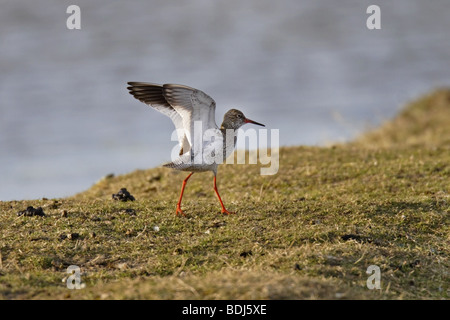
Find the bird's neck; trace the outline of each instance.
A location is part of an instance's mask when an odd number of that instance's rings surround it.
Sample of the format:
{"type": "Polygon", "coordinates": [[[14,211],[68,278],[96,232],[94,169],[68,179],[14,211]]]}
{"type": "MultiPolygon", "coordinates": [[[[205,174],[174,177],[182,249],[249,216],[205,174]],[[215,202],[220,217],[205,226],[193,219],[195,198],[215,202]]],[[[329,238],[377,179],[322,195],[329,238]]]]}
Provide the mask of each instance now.
{"type": "Polygon", "coordinates": [[[220,130],[224,139],[224,145],[223,143],[224,151],[224,160],[233,152],[236,145],[237,139],[237,130],[230,128],[226,128],[222,123],[220,130]]]}
{"type": "Polygon", "coordinates": [[[223,121],[221,125],[220,130],[233,129],[233,128],[230,124],[229,122],[225,121],[223,121]]]}
{"type": "Polygon", "coordinates": [[[225,140],[226,139],[232,137],[236,137],[237,135],[237,130],[233,129],[234,128],[229,128],[225,127],[222,125],[220,129],[221,132],[225,140]]]}

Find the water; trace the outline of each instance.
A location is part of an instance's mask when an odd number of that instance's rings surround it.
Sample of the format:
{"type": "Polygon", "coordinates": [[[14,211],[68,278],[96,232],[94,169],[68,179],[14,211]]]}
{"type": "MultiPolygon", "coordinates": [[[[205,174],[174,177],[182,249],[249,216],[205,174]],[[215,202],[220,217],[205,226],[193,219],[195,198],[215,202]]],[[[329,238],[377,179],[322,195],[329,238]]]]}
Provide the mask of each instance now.
{"type": "Polygon", "coordinates": [[[374,126],[393,116],[404,103],[436,87],[450,85],[450,4],[449,0],[337,1],[196,0],[186,1],[63,1],[51,0],[29,1],[0,1],[0,200],[69,196],[86,189],[103,176],[110,173],[120,174],[156,166],[168,160],[175,142],[170,141],[172,125],[169,119],[134,99],[126,90],[126,81],[141,81],[185,84],[201,89],[217,101],[217,123],[221,122],[223,114],[231,107],[239,108],[250,118],[280,130],[280,145],[321,145],[334,141],[348,141],[369,126],[374,126]],[[381,30],[368,30],[366,9],[371,3],[381,6],[381,30]],[[68,30],[66,9],[72,3],[81,7],[81,30],[68,30]]]}

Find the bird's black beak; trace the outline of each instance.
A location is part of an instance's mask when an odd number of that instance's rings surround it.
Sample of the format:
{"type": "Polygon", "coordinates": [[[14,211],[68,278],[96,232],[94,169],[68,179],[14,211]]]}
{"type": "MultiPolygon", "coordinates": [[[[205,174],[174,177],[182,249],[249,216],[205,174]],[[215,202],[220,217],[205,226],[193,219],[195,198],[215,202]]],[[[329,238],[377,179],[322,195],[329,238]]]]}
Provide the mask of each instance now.
{"type": "Polygon", "coordinates": [[[244,122],[246,123],[250,123],[261,126],[265,127],[265,125],[254,121],[249,119],[245,118],[244,122]]]}

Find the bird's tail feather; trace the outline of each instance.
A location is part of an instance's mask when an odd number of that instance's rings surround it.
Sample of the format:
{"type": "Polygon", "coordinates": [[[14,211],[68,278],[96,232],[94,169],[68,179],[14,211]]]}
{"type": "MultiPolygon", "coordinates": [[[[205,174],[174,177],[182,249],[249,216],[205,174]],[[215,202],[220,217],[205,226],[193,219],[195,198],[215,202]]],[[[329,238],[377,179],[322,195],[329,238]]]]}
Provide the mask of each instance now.
{"type": "Polygon", "coordinates": [[[192,164],[190,160],[190,153],[188,152],[177,158],[171,162],[170,162],[163,164],[163,167],[172,168],[172,169],[181,170],[188,168],[192,166],[192,164]]]}

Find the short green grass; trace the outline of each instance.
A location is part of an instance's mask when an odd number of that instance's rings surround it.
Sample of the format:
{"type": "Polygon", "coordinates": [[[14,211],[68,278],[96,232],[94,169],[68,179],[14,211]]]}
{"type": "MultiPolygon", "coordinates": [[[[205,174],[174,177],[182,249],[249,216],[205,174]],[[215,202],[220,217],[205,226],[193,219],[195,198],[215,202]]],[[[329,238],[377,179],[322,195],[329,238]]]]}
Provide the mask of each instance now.
{"type": "Polygon", "coordinates": [[[0,298],[7,299],[449,299],[450,244],[449,220],[450,204],[450,90],[441,89],[408,105],[400,115],[377,130],[367,133],[351,143],[326,147],[290,147],[280,149],[280,170],[275,176],[260,176],[258,165],[224,165],[219,168],[218,187],[227,208],[237,214],[228,216],[220,214],[220,206],[212,190],[212,173],[194,174],[187,185],[182,206],[188,217],[175,217],[175,208],[182,181],[187,174],[163,168],[136,171],[127,175],[105,178],[83,193],[68,198],[0,202],[0,298]],[[70,264],[81,267],[84,288],[70,291],[64,281],[70,264]],[[370,265],[379,266],[381,271],[381,289],[368,290],[366,283],[369,276],[366,271],[370,265]],[[30,205],[44,208],[45,217],[19,217],[15,214],[30,205]],[[135,197],[137,201],[121,202],[112,200],[111,195],[124,187],[135,197]],[[70,239],[66,235],[75,233],[79,235],[70,239]]]}

